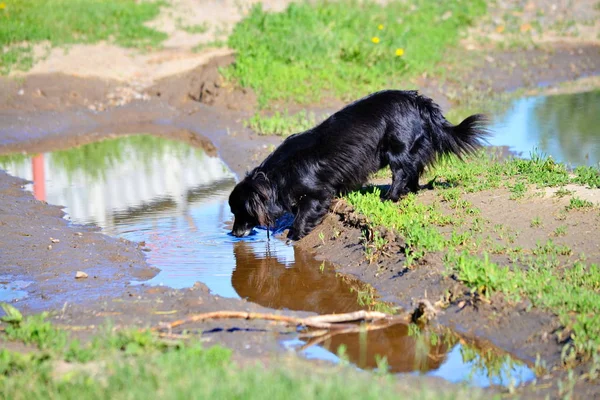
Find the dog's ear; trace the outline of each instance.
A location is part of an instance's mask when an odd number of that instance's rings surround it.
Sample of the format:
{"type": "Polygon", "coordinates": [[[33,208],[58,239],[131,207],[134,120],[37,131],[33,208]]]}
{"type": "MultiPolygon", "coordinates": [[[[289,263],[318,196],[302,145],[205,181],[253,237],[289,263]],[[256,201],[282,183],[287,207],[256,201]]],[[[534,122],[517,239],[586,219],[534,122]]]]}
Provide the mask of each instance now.
{"type": "Polygon", "coordinates": [[[254,192],[249,195],[246,206],[248,213],[255,216],[259,222],[260,226],[269,226],[271,221],[270,220],[267,209],[267,203],[258,192],[254,192]]]}
{"type": "Polygon", "coordinates": [[[261,226],[271,226],[273,223],[270,206],[274,199],[273,198],[274,194],[269,181],[265,173],[261,171],[252,171],[248,177],[249,190],[246,205],[246,209],[249,214],[255,216],[261,226]]]}
{"type": "Polygon", "coordinates": [[[261,182],[263,181],[267,183],[269,182],[269,180],[265,173],[262,171],[253,171],[251,179],[253,180],[261,182]]]}

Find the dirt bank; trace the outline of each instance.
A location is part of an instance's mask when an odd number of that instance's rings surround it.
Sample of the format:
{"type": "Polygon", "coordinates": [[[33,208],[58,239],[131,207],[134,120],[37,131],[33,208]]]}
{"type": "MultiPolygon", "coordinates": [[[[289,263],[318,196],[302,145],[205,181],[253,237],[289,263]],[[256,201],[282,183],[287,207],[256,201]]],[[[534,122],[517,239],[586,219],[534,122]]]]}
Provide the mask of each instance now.
{"type": "MultiPolygon", "coordinates": [[[[489,300],[474,296],[473,292],[449,273],[443,260],[443,252],[428,254],[412,268],[405,268],[404,241],[392,232],[383,230],[381,234],[390,243],[376,259],[368,261],[365,251],[366,218],[358,214],[343,200],[332,206],[333,211],[315,231],[298,243],[300,247],[313,252],[318,258],[333,261],[338,267],[339,272],[357,277],[362,281],[373,285],[382,296],[382,300],[394,303],[406,309],[412,307],[415,301],[423,298],[448,305],[437,321],[469,337],[486,339],[533,365],[540,356],[547,364],[547,373],[540,381],[554,387],[557,378],[564,378],[566,374],[561,358],[561,352],[565,343],[564,328],[555,314],[531,307],[530,301],[514,301],[496,293],[489,300]]],[[[600,263],[600,245],[594,233],[600,230],[600,213],[585,211],[570,211],[566,219],[562,213],[569,203],[568,199],[549,196],[542,190],[516,202],[508,190],[493,190],[468,195],[464,198],[480,211],[479,217],[483,222],[482,235],[498,232],[500,225],[514,234],[515,246],[528,249],[551,238],[557,245],[568,246],[574,254],[584,254],[590,263],[600,263]],[[540,216],[540,225],[531,225],[532,216],[540,216]],[[564,234],[556,235],[558,226],[564,227],[564,234]]],[[[419,195],[419,201],[428,204],[436,200],[437,194],[430,190],[424,190],[419,195]]],[[[582,393],[592,397],[599,396],[598,387],[580,382],[582,393]]],[[[587,190],[589,198],[600,205],[600,190],[587,190]]],[[[508,256],[498,255],[495,261],[510,266],[514,261],[508,256]]],[[[503,234],[493,233],[502,241],[503,234]]],[[[581,372],[586,367],[582,365],[577,371],[581,372]]]]}

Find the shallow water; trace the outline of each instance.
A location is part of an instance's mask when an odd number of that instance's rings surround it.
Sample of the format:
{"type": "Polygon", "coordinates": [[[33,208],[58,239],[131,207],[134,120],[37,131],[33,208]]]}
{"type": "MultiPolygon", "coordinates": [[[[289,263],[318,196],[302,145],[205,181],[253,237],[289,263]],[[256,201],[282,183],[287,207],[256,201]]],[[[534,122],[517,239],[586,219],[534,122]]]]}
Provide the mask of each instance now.
{"type": "MultiPolygon", "coordinates": [[[[349,312],[363,309],[377,301],[373,293],[359,281],[337,276],[331,265],[317,261],[312,256],[274,237],[268,242],[265,230],[258,230],[248,238],[238,239],[229,235],[232,219],[226,199],[235,183],[234,176],[219,159],[181,143],[144,135],[107,140],[73,149],[44,154],[33,157],[18,155],[0,158],[0,167],[17,176],[34,181],[30,187],[37,199],[66,206],[67,218],[77,224],[97,224],[107,234],[145,243],[147,262],[161,270],[157,276],[143,285],[165,285],[176,288],[190,287],[197,281],[205,283],[214,294],[227,297],[241,297],[266,307],[327,313],[349,312]]],[[[520,383],[534,378],[532,371],[522,364],[500,361],[493,374],[480,354],[457,343],[451,336],[438,338],[434,341],[427,335],[409,335],[407,325],[399,325],[383,330],[369,332],[366,337],[358,334],[339,335],[326,342],[314,345],[298,338],[282,341],[283,345],[290,348],[307,347],[299,351],[307,357],[339,361],[338,348],[346,347],[346,358],[359,368],[372,369],[382,365],[379,356],[385,356],[392,372],[426,373],[454,381],[468,381],[478,385],[520,383]]],[[[20,295],[18,286],[0,286],[0,300],[20,295]]]]}
{"type": "Polygon", "coordinates": [[[515,100],[506,110],[495,117],[491,129],[493,135],[490,139],[490,144],[494,146],[508,146],[509,149],[523,157],[528,157],[534,152],[552,156],[555,160],[575,166],[600,166],[600,91],[550,96],[527,97],[515,100]]]}
{"type": "Polygon", "coordinates": [[[27,293],[26,288],[33,283],[32,281],[16,280],[12,279],[11,276],[4,275],[0,275],[0,302],[16,302],[23,299],[27,297],[27,293]]]}

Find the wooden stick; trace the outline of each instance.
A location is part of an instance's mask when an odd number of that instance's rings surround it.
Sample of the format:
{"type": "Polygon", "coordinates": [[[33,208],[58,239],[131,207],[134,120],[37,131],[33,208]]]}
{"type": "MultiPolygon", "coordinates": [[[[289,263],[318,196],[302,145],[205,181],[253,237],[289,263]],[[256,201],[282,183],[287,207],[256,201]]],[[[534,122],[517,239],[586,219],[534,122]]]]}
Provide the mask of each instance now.
{"type": "MultiPolygon", "coordinates": [[[[300,318],[276,314],[235,311],[217,311],[193,315],[183,319],[160,325],[151,329],[153,331],[168,330],[168,334],[172,334],[172,329],[183,324],[215,319],[237,319],[274,321],[298,327],[306,327],[332,331],[336,331],[337,334],[360,331],[362,329],[373,330],[386,328],[395,324],[409,322],[415,317],[415,313],[420,311],[419,317],[423,317],[424,322],[436,317],[438,311],[426,300],[420,300],[416,311],[394,316],[379,312],[362,310],[354,312],[337,314],[329,314],[300,318]],[[369,321],[372,323],[361,326],[350,323],[358,321],[369,321]]],[[[312,335],[313,338],[319,338],[330,333],[328,332],[323,335],[312,335]]]]}
{"type": "Polygon", "coordinates": [[[378,320],[388,318],[388,314],[377,312],[362,311],[340,314],[329,314],[305,318],[300,318],[276,314],[258,313],[234,311],[216,311],[195,315],[160,326],[152,328],[153,332],[163,328],[170,329],[184,324],[214,319],[227,319],[266,320],[285,323],[289,325],[302,326],[324,329],[342,329],[351,328],[355,326],[354,324],[343,324],[340,322],[349,322],[361,320],[378,320]]]}
{"type": "Polygon", "coordinates": [[[341,322],[347,322],[363,320],[370,320],[372,321],[382,319],[389,317],[389,315],[384,313],[372,311],[359,310],[361,311],[339,314],[327,314],[304,318],[303,321],[311,323],[316,322],[336,323],[341,322]]]}

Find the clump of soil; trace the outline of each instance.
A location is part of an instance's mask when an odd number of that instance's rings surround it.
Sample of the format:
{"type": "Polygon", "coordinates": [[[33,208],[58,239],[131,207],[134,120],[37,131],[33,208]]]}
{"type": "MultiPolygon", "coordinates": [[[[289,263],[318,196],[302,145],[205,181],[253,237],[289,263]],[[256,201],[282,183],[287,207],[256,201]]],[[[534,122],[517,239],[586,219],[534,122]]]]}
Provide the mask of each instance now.
{"type": "Polygon", "coordinates": [[[147,92],[151,94],[166,100],[176,106],[188,103],[190,100],[204,104],[237,111],[241,110],[246,111],[253,110],[256,106],[256,96],[251,90],[233,85],[225,81],[220,73],[220,69],[226,67],[234,62],[234,55],[214,58],[206,64],[200,66],[189,72],[162,79],[147,92]]]}

